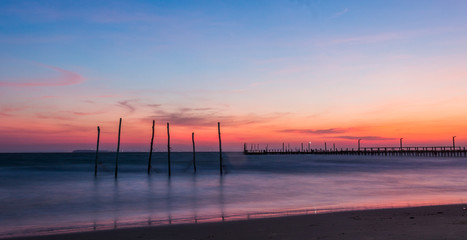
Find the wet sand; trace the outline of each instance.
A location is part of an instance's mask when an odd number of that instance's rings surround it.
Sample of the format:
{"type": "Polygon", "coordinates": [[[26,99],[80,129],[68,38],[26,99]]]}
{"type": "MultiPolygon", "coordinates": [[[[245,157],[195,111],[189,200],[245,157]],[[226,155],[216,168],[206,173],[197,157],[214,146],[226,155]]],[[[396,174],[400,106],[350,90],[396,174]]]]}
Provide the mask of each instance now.
{"type": "Polygon", "coordinates": [[[59,239],[76,240],[87,239],[91,240],[112,239],[118,240],[129,239],[151,240],[162,239],[178,240],[183,239],[298,239],[437,239],[467,239],[467,204],[465,205],[448,205],[391,209],[369,210],[306,215],[224,222],[175,225],[108,230],[57,235],[40,236],[14,239],[44,240],[48,239],[52,240],[59,239]]]}

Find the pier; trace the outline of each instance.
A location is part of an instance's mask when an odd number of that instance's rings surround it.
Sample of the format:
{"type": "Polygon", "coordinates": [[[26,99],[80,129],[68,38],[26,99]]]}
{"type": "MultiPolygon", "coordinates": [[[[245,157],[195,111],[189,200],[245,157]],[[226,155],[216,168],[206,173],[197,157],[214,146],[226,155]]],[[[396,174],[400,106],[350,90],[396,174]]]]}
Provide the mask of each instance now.
{"type": "Polygon", "coordinates": [[[290,149],[289,147],[285,148],[283,143],[283,148],[274,148],[270,149],[267,145],[265,148],[261,148],[256,144],[250,144],[250,150],[245,142],[244,147],[244,154],[249,155],[285,154],[304,154],[327,155],[364,155],[387,156],[410,156],[417,157],[415,156],[429,157],[467,157],[467,151],[465,147],[455,146],[440,146],[418,147],[366,147],[354,149],[355,148],[341,148],[339,149],[334,147],[330,149],[318,149],[309,147],[305,149],[303,147],[303,143],[301,148],[290,149]]]}

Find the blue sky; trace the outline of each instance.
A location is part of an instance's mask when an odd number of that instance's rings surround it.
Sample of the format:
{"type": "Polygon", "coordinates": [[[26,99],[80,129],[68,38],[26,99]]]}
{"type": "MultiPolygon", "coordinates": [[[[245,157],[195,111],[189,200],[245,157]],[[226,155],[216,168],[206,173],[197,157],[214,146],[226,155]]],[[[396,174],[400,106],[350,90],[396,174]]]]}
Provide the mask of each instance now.
{"type": "MultiPolygon", "coordinates": [[[[39,125],[46,129],[57,123],[79,127],[91,137],[94,125],[113,121],[121,115],[134,123],[154,118],[162,122],[181,118],[180,127],[191,130],[204,125],[198,120],[207,118],[220,119],[232,119],[232,149],[242,148],[241,141],[265,142],[264,137],[321,141],[325,138],[339,138],[333,135],[300,136],[275,134],[286,128],[284,122],[303,130],[346,128],[351,136],[377,136],[391,138],[403,135],[413,136],[414,141],[422,142],[429,136],[406,129],[406,123],[427,126],[450,125],[452,129],[444,129],[447,136],[462,129],[459,123],[449,124],[447,119],[467,120],[458,110],[465,107],[467,34],[467,1],[97,1],[0,1],[0,8],[0,111],[7,119],[0,129],[4,134],[26,130],[14,124],[33,118],[48,119],[39,125]],[[260,129],[257,134],[241,137],[233,133],[240,122],[245,129],[260,129]],[[80,113],[71,118],[69,112],[80,113]]],[[[64,137],[58,134],[50,137],[44,129],[43,136],[37,133],[36,141],[64,137]]],[[[83,142],[71,143],[66,149],[86,146],[87,138],[82,136],[83,142]]],[[[13,146],[25,144],[19,140],[13,146]]],[[[139,146],[136,139],[131,146],[139,146]]],[[[432,133],[438,138],[442,133],[432,133]]]]}

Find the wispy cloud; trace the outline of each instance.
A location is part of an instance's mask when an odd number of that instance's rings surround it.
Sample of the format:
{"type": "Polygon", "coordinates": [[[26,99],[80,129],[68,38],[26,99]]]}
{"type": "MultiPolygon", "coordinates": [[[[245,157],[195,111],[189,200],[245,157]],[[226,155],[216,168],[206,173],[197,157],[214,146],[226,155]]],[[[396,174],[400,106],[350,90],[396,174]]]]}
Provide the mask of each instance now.
{"type": "Polygon", "coordinates": [[[363,44],[376,43],[395,40],[416,38],[425,37],[431,35],[436,35],[455,32],[463,31],[463,29],[452,27],[447,27],[443,28],[416,29],[413,30],[403,31],[382,32],[378,33],[369,33],[360,35],[348,36],[337,37],[333,39],[329,39],[324,41],[322,45],[352,44],[363,44]]]}
{"type": "Polygon", "coordinates": [[[67,113],[61,112],[51,112],[45,113],[45,112],[43,113],[36,113],[35,116],[37,118],[42,119],[46,119],[63,120],[73,120],[74,118],[67,113]]]}
{"type": "Polygon", "coordinates": [[[355,140],[359,139],[366,140],[379,140],[383,141],[388,140],[394,140],[398,138],[391,138],[379,136],[336,136],[332,138],[335,138],[351,140],[355,140]]]}
{"type": "Polygon", "coordinates": [[[39,63],[37,65],[41,66],[59,73],[59,76],[46,78],[17,79],[9,79],[6,81],[0,81],[0,87],[35,87],[58,86],[64,86],[78,84],[86,80],[82,76],[76,73],[57,67],[39,63]]]}
{"type": "Polygon", "coordinates": [[[96,115],[104,113],[105,112],[72,112],[73,115],[80,116],[85,116],[96,115]]]}
{"type": "Polygon", "coordinates": [[[173,111],[159,109],[154,114],[141,120],[155,120],[161,122],[169,122],[176,125],[194,127],[202,127],[215,126],[217,122],[221,122],[226,125],[231,126],[268,123],[287,113],[278,113],[259,115],[255,114],[251,114],[239,116],[235,115],[226,115],[219,113],[216,109],[210,108],[188,108],[184,107],[173,111]]]}
{"type": "Polygon", "coordinates": [[[21,111],[28,108],[29,107],[5,107],[0,109],[0,116],[7,117],[14,116],[14,115],[10,113],[21,111]]]}
{"type": "Polygon", "coordinates": [[[119,100],[118,105],[127,109],[128,109],[129,113],[131,113],[135,112],[136,108],[133,104],[129,104],[133,101],[137,101],[135,100],[123,100],[125,101],[120,101],[119,100]]]}
{"type": "Polygon", "coordinates": [[[280,130],[277,132],[290,133],[309,134],[318,134],[316,135],[323,134],[330,134],[343,133],[348,131],[348,129],[333,128],[330,128],[328,129],[289,129],[280,130]]]}
{"type": "Polygon", "coordinates": [[[343,15],[347,13],[348,11],[349,13],[349,9],[347,8],[343,9],[343,10],[338,12],[333,15],[333,18],[335,18],[343,15]]]}
{"type": "Polygon", "coordinates": [[[329,41],[330,44],[362,44],[379,42],[393,40],[406,38],[407,36],[402,33],[394,32],[390,32],[386,33],[383,33],[371,35],[355,36],[339,38],[329,41]]]}

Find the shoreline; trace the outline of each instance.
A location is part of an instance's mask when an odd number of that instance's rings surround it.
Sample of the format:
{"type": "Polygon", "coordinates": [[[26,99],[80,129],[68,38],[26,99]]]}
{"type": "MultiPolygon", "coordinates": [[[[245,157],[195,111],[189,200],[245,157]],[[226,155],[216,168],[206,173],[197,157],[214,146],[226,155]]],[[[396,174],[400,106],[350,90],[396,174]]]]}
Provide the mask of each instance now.
{"type": "Polygon", "coordinates": [[[73,239],[140,239],[144,240],[155,239],[288,239],[414,239],[467,239],[467,204],[456,204],[454,205],[444,205],[366,210],[360,210],[300,215],[217,222],[165,225],[82,232],[51,235],[5,238],[18,240],[73,239]]]}

